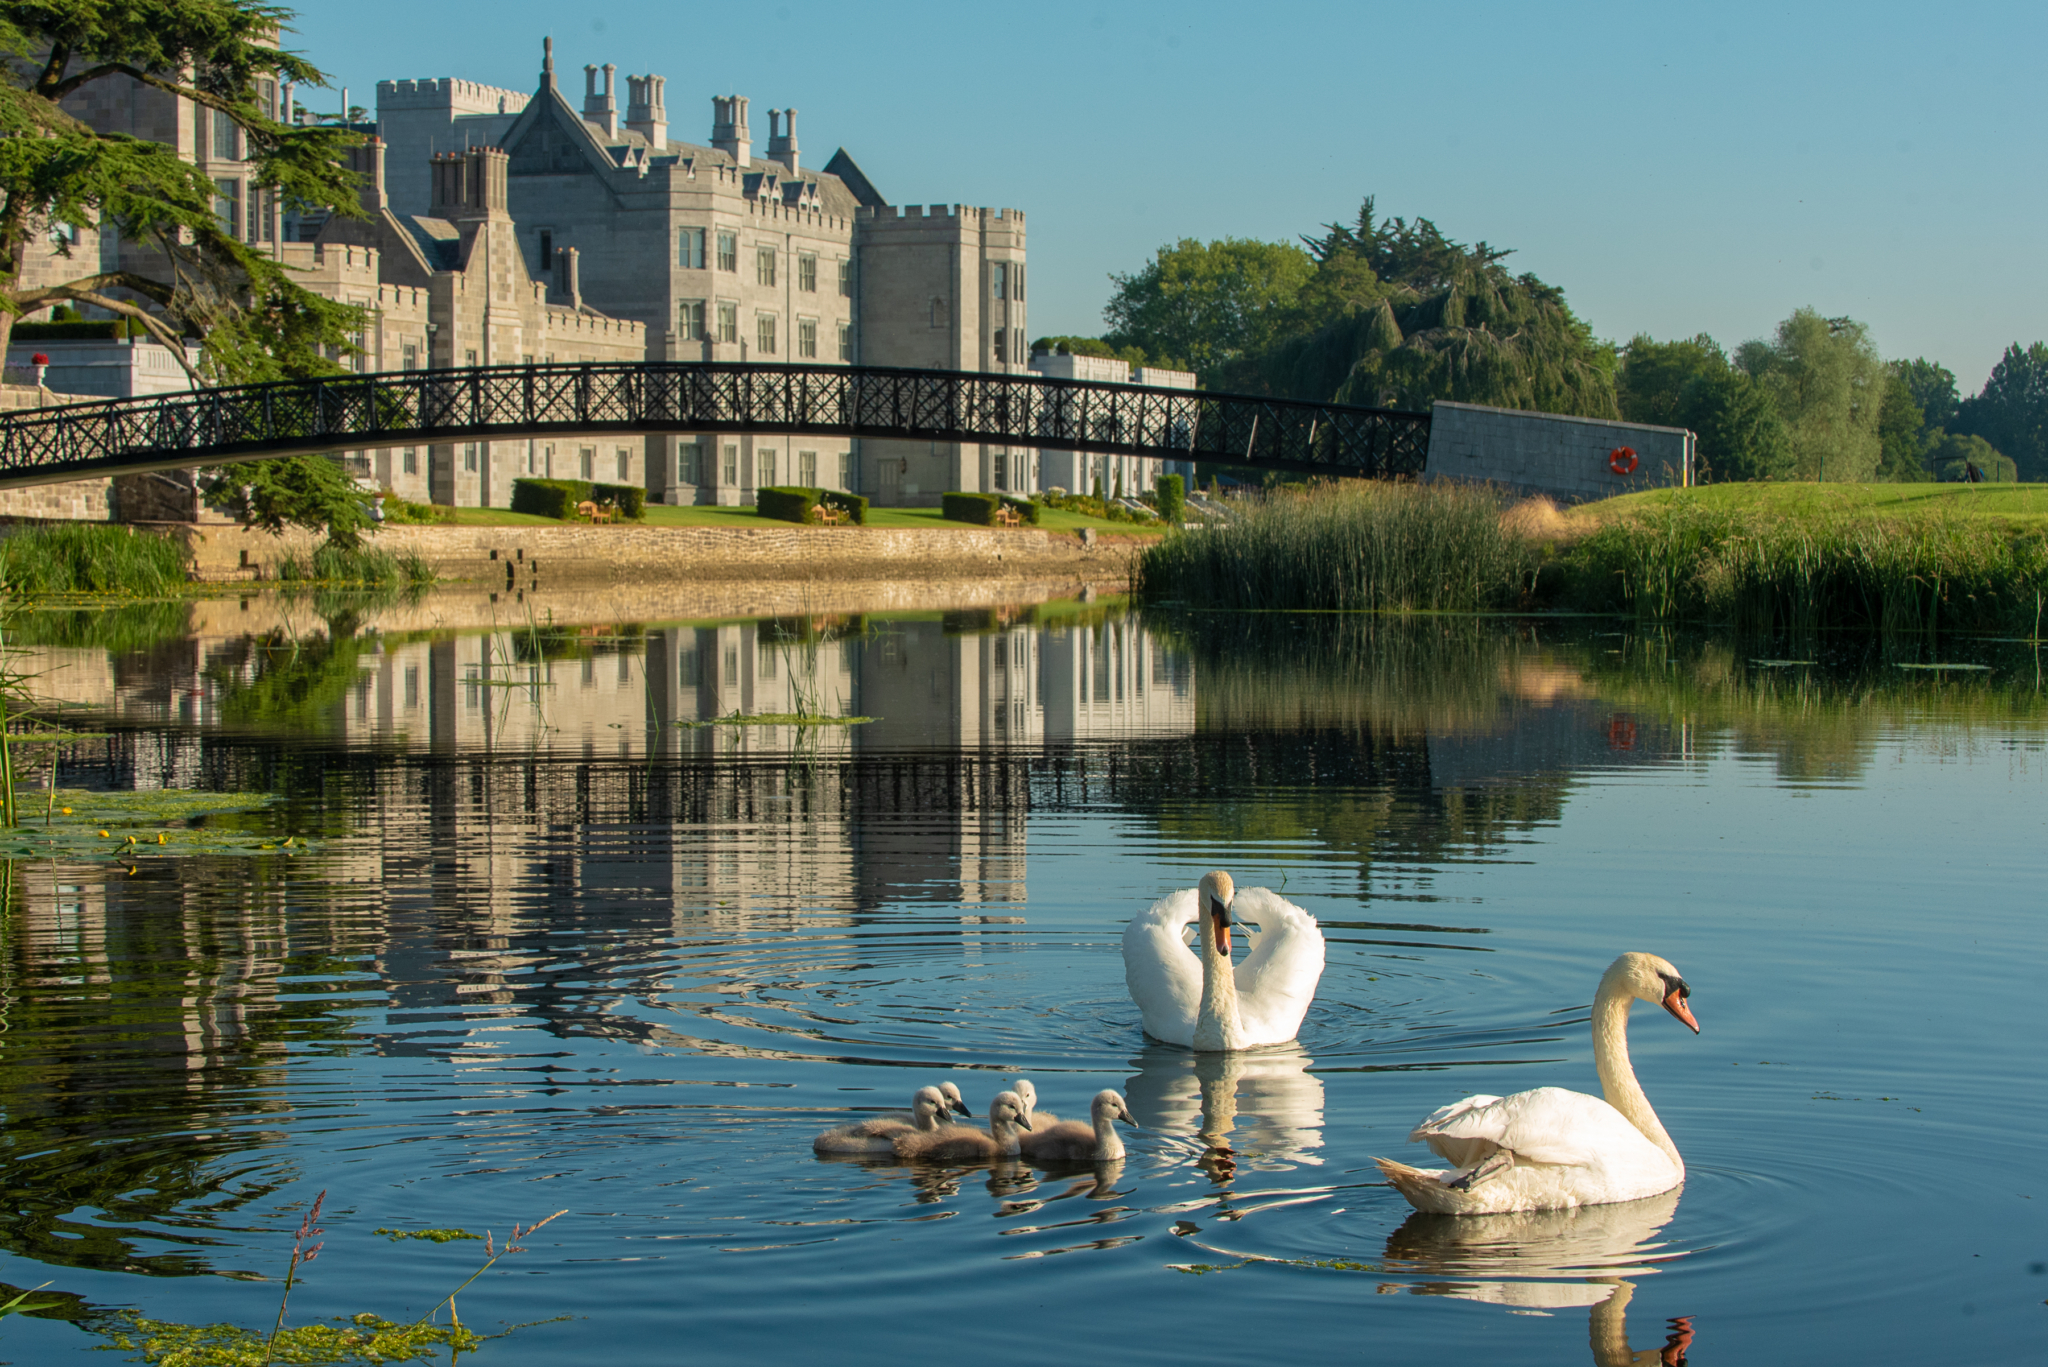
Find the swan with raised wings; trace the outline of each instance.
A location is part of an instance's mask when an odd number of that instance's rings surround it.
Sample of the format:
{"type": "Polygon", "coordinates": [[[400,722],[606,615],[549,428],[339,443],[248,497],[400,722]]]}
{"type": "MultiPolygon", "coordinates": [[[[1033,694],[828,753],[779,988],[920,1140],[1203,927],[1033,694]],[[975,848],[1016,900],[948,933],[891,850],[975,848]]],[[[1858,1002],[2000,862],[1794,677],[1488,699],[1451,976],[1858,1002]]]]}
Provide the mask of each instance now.
{"type": "Polygon", "coordinates": [[[1236,889],[1228,872],[1205,874],[1198,887],[1171,893],[1126,925],[1122,946],[1129,992],[1140,1009],[1145,1033],[1162,1041],[1204,1051],[1240,1050],[1294,1040],[1313,997],[1325,962],[1324,940],[1313,916],[1265,888],[1236,889]],[[1233,964],[1231,927],[1249,921],[1259,932],[1244,961],[1233,964]],[[1186,925],[1196,922],[1193,948],[1183,939],[1186,925]]]}
{"type": "Polygon", "coordinates": [[[1550,1086],[1503,1097],[1475,1094],[1436,1111],[1410,1134],[1455,1166],[1449,1171],[1425,1171],[1387,1159],[1374,1159],[1391,1184],[1419,1210],[1447,1214],[1486,1214],[1553,1209],[1628,1201],[1669,1191],[1685,1181],[1684,1163],[1634,1075],[1626,1044],[1628,1012],[1636,999],[1657,1003],[1697,1034],[1699,1027],[1687,1003],[1691,989],[1672,964],[1653,954],[1633,952],[1620,955],[1603,974],[1591,1013],[1595,1062],[1605,1099],[1550,1086]]]}

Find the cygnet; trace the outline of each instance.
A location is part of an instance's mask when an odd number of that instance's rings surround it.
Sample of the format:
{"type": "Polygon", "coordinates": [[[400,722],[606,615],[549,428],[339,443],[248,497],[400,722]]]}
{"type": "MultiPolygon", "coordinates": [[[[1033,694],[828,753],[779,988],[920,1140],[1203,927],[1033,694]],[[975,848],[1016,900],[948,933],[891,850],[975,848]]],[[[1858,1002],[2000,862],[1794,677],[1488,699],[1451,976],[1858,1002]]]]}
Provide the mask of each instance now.
{"type": "Polygon", "coordinates": [[[1060,1122],[1057,1116],[1049,1112],[1042,1112],[1037,1109],[1038,1098],[1035,1086],[1029,1079],[1020,1078],[1013,1080],[1011,1088],[1023,1101],[1026,1115],[1030,1121],[1029,1129],[1040,1130],[1060,1122]]]}
{"type": "Polygon", "coordinates": [[[872,1117],[837,1127],[818,1135],[813,1142],[814,1151],[822,1153],[890,1153],[897,1138],[903,1135],[938,1132],[950,1106],[941,1087],[925,1086],[914,1094],[911,1113],[898,1113],[872,1117]]]}
{"type": "Polygon", "coordinates": [[[1115,1161],[1125,1157],[1125,1147],[1115,1128],[1115,1120],[1137,1123],[1123,1097],[1112,1088],[1097,1092],[1091,1104],[1092,1127],[1071,1121],[1033,1130],[1021,1137],[1020,1150],[1025,1158],[1038,1162],[1063,1161],[1115,1161]]]}
{"type": "Polygon", "coordinates": [[[946,1126],[933,1132],[911,1132],[898,1135],[892,1148],[899,1158],[984,1162],[1019,1152],[1019,1132],[1030,1130],[1031,1124],[1022,1100],[1014,1091],[1004,1091],[994,1097],[989,1112],[990,1128],[988,1132],[965,1126],[946,1126]]]}

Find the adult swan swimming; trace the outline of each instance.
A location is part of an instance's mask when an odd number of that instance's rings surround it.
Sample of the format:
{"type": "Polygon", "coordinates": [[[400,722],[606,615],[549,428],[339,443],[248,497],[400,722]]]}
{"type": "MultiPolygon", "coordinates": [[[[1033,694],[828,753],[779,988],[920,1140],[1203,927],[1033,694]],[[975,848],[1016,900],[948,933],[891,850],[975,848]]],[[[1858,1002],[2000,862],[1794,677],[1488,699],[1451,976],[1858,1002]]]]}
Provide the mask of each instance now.
{"type": "Polygon", "coordinates": [[[1236,890],[1229,874],[1219,871],[1205,875],[1197,888],[1170,893],[1128,924],[1121,942],[1128,988],[1141,1013],[1144,1031],[1158,1040],[1203,1051],[1227,1051],[1283,1043],[1295,1038],[1324,968],[1324,939],[1311,915],[1265,888],[1236,890]],[[1247,920],[1260,930],[1245,960],[1233,965],[1231,927],[1247,920]],[[1188,922],[1197,922],[1193,950],[1183,937],[1188,922]]]}
{"type": "Polygon", "coordinates": [[[1603,974],[1591,1013],[1595,1063],[1606,1100],[1552,1086],[1505,1096],[1471,1095],[1432,1114],[1410,1134],[1455,1166],[1453,1171],[1425,1171],[1385,1159],[1374,1160],[1393,1186],[1420,1211],[1454,1214],[1486,1214],[1553,1209],[1628,1201],[1668,1191],[1684,1182],[1685,1165],[1634,1076],[1626,1047],[1627,1017],[1634,1000],[1654,1001],[1696,1033],[1700,1030],[1688,1006],[1689,987],[1668,960],[1633,951],[1617,958],[1603,974]]]}

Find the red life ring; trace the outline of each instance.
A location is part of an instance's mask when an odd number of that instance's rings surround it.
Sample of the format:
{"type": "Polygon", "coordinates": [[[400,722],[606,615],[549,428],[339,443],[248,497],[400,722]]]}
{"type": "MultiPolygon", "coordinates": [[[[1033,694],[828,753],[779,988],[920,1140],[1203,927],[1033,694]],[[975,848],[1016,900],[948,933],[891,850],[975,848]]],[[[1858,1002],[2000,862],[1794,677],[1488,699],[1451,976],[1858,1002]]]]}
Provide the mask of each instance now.
{"type": "Polygon", "coordinates": [[[1611,471],[1617,475],[1624,476],[1632,474],[1637,468],[1639,463],[1637,453],[1630,447],[1622,446],[1616,448],[1610,453],[1609,464],[1611,471]]]}

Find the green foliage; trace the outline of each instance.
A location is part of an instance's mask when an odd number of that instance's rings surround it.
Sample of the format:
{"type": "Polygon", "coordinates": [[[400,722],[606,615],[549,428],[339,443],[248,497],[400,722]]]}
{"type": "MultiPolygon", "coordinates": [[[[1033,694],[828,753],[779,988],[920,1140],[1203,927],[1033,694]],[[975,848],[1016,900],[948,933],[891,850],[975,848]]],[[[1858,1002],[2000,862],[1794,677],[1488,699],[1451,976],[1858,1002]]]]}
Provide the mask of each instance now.
{"type": "Polygon", "coordinates": [[[192,605],[189,599],[167,598],[109,606],[98,605],[88,608],[45,608],[21,612],[9,621],[12,642],[22,646],[88,647],[118,654],[148,649],[162,642],[190,634],[192,605]]]}
{"type": "Polygon", "coordinates": [[[121,1311],[120,1327],[110,1334],[111,1346],[136,1354],[140,1361],[159,1367],[263,1367],[267,1364],[359,1364],[369,1367],[390,1363],[433,1361],[444,1348],[456,1357],[479,1350],[487,1339],[457,1324],[399,1324],[368,1313],[330,1324],[313,1324],[284,1329],[272,1336],[227,1323],[199,1326],[146,1318],[133,1311],[121,1311]]]}
{"type": "Polygon", "coordinates": [[[365,494],[339,462],[319,454],[240,463],[210,472],[202,481],[205,501],[246,525],[278,535],[289,525],[326,533],[327,543],[348,551],[360,548],[364,537],[376,529],[365,494]]]}
{"type": "Polygon", "coordinates": [[[2017,463],[1994,448],[1982,438],[1974,435],[1938,433],[1927,454],[1927,461],[1944,481],[1966,481],[1969,465],[1975,465],[1985,483],[2015,483],[2020,479],[2017,463]]]}
{"type": "Polygon", "coordinates": [[[1921,482],[1933,479],[1933,474],[1922,461],[1928,446],[1924,412],[1915,400],[1912,389],[1894,366],[1889,366],[1883,394],[1878,430],[1881,454],[1877,474],[1877,479],[1896,482],[1921,482]]]}
{"type": "Polygon", "coordinates": [[[0,541],[0,583],[16,594],[31,596],[73,593],[117,593],[152,596],[178,592],[188,580],[188,559],[183,545],[172,538],[113,524],[62,523],[41,526],[23,525],[0,541]]]}
{"type": "Polygon", "coordinates": [[[522,478],[514,480],[510,509],[515,512],[564,520],[574,518],[578,504],[590,500],[593,486],[587,481],[534,478],[522,478]]]}
{"type": "Polygon", "coordinates": [[[1699,438],[1697,452],[1701,482],[1784,478],[1793,469],[1790,441],[1770,393],[1730,363],[1718,343],[1704,333],[1691,338],[1662,344],[1640,334],[1623,351],[1616,386],[1621,417],[1629,421],[1691,429],[1699,438]]]}
{"type": "Polygon", "coordinates": [[[147,327],[132,319],[117,318],[109,320],[73,320],[15,323],[10,338],[13,344],[23,345],[47,341],[95,340],[117,340],[129,337],[149,336],[147,327]]]}
{"type": "Polygon", "coordinates": [[[286,729],[299,734],[317,734],[331,729],[339,717],[341,706],[357,679],[363,644],[352,636],[293,639],[277,633],[250,644],[247,660],[224,654],[211,659],[207,671],[221,689],[220,714],[225,723],[286,729]]]}
{"type": "Polygon", "coordinates": [[[822,502],[843,512],[852,525],[866,525],[870,502],[866,497],[841,490],[821,490],[822,502]]]}
{"type": "Polygon", "coordinates": [[[300,286],[285,265],[231,231],[214,212],[215,185],[181,147],[93,129],[66,113],[60,103],[103,82],[133,81],[232,120],[242,132],[253,187],[271,190],[282,200],[359,217],[358,179],[346,164],[346,148],[361,138],[342,128],[279,124],[259,103],[258,80],[323,85],[319,69],[273,44],[288,11],[252,0],[74,0],[63,5],[10,5],[0,15],[0,46],[19,56],[0,71],[0,343],[17,314],[65,302],[89,304],[142,323],[155,338],[175,348],[187,334],[205,338],[205,368],[216,382],[249,381],[331,372],[334,352],[353,350],[351,335],[363,327],[363,310],[321,298],[300,286]],[[167,258],[161,269],[101,271],[96,250],[81,258],[72,278],[31,285],[23,277],[31,246],[58,223],[89,233],[103,225],[167,258]]]}
{"type": "Polygon", "coordinates": [[[630,520],[645,521],[646,490],[639,485],[598,483],[591,486],[591,497],[597,503],[615,508],[621,515],[630,520]]]}
{"type": "Polygon", "coordinates": [[[1032,353],[1067,354],[1121,360],[1134,367],[1150,365],[1165,369],[1185,369],[1177,360],[1158,357],[1149,358],[1144,348],[1133,344],[1115,345],[1103,339],[1073,336],[1053,335],[1039,338],[1030,344],[1032,353]]]}
{"type": "Polygon", "coordinates": [[[454,508],[428,503],[418,503],[406,500],[387,488],[379,493],[379,506],[383,514],[383,521],[390,525],[435,525],[448,524],[454,522],[454,508]]]}
{"type": "Polygon", "coordinates": [[[1261,354],[1278,340],[1290,306],[1313,272],[1312,259],[1297,246],[1244,239],[1224,239],[1206,243],[1184,238],[1178,244],[1159,248],[1153,260],[1134,274],[1113,274],[1114,290],[1104,314],[1110,329],[1102,340],[1117,354],[1130,347],[1146,355],[1180,357],[1207,383],[1213,383],[1231,363],[1261,354]]]}
{"type": "Polygon", "coordinates": [[[758,489],[756,496],[756,510],[763,517],[800,524],[814,522],[816,510],[825,493],[824,489],[798,486],[766,486],[758,489]]]}
{"type": "Polygon", "coordinates": [[[1003,501],[993,494],[960,492],[947,492],[942,495],[942,516],[947,520],[982,526],[994,525],[995,511],[1003,501]]]}
{"type": "Polygon", "coordinates": [[[1796,477],[1809,480],[1868,481],[1876,475],[1882,453],[1878,431],[1887,374],[1863,325],[1848,318],[1825,318],[1810,309],[1800,309],[1779,325],[1771,342],[1747,342],[1737,351],[1736,364],[1770,392],[1790,436],[1796,477]]]}
{"type": "Polygon", "coordinates": [[[407,1231],[381,1227],[372,1231],[393,1241],[420,1240],[433,1242],[438,1244],[461,1240],[481,1240],[485,1237],[458,1228],[430,1229],[407,1231]]]}
{"type": "Polygon", "coordinates": [[[289,556],[279,564],[279,579],[289,583],[383,587],[400,585],[423,586],[433,583],[436,577],[431,564],[412,552],[397,554],[375,547],[342,548],[329,542],[315,548],[308,561],[289,556]]]}
{"type": "Polygon", "coordinates": [[[2007,348],[1979,395],[1962,403],[1954,423],[1955,430],[1982,437],[2016,463],[2022,478],[2030,482],[2048,481],[2048,343],[2037,342],[2023,349],[2016,343],[2007,348]]]}
{"type": "MultiPolygon", "coordinates": [[[[1124,505],[1108,502],[1100,497],[1098,480],[1098,493],[1093,496],[1082,494],[1067,494],[1063,491],[1047,491],[1037,496],[1033,501],[1039,508],[1048,508],[1081,514],[1115,522],[1153,526],[1154,519],[1147,514],[1138,513],[1124,505]]],[[[1035,525],[1040,525],[1040,517],[1033,515],[1027,519],[1035,525]]]]}
{"type": "Polygon", "coordinates": [[[1894,361],[1890,367],[1894,375],[1904,382],[1915,405],[1922,411],[1924,427],[1928,429],[1945,429],[1953,425],[1959,406],[1959,398],[1954,374],[1944,367],[1923,358],[1909,361],[1894,361]]]}
{"type": "Polygon", "coordinates": [[[1517,605],[1530,589],[1537,558],[1533,546],[1501,525],[1502,499],[1491,490],[1448,482],[1414,485],[1357,482],[1314,486],[1302,493],[1270,492],[1222,527],[1172,532],[1142,554],[1134,574],[1135,589],[1148,601],[1176,600],[1217,609],[1325,609],[1383,611],[1473,611],[1517,605]]]}
{"type": "Polygon", "coordinates": [[[1171,525],[1179,526],[1185,518],[1185,478],[1179,474],[1164,474],[1156,478],[1156,508],[1161,519],[1171,525]]]}

